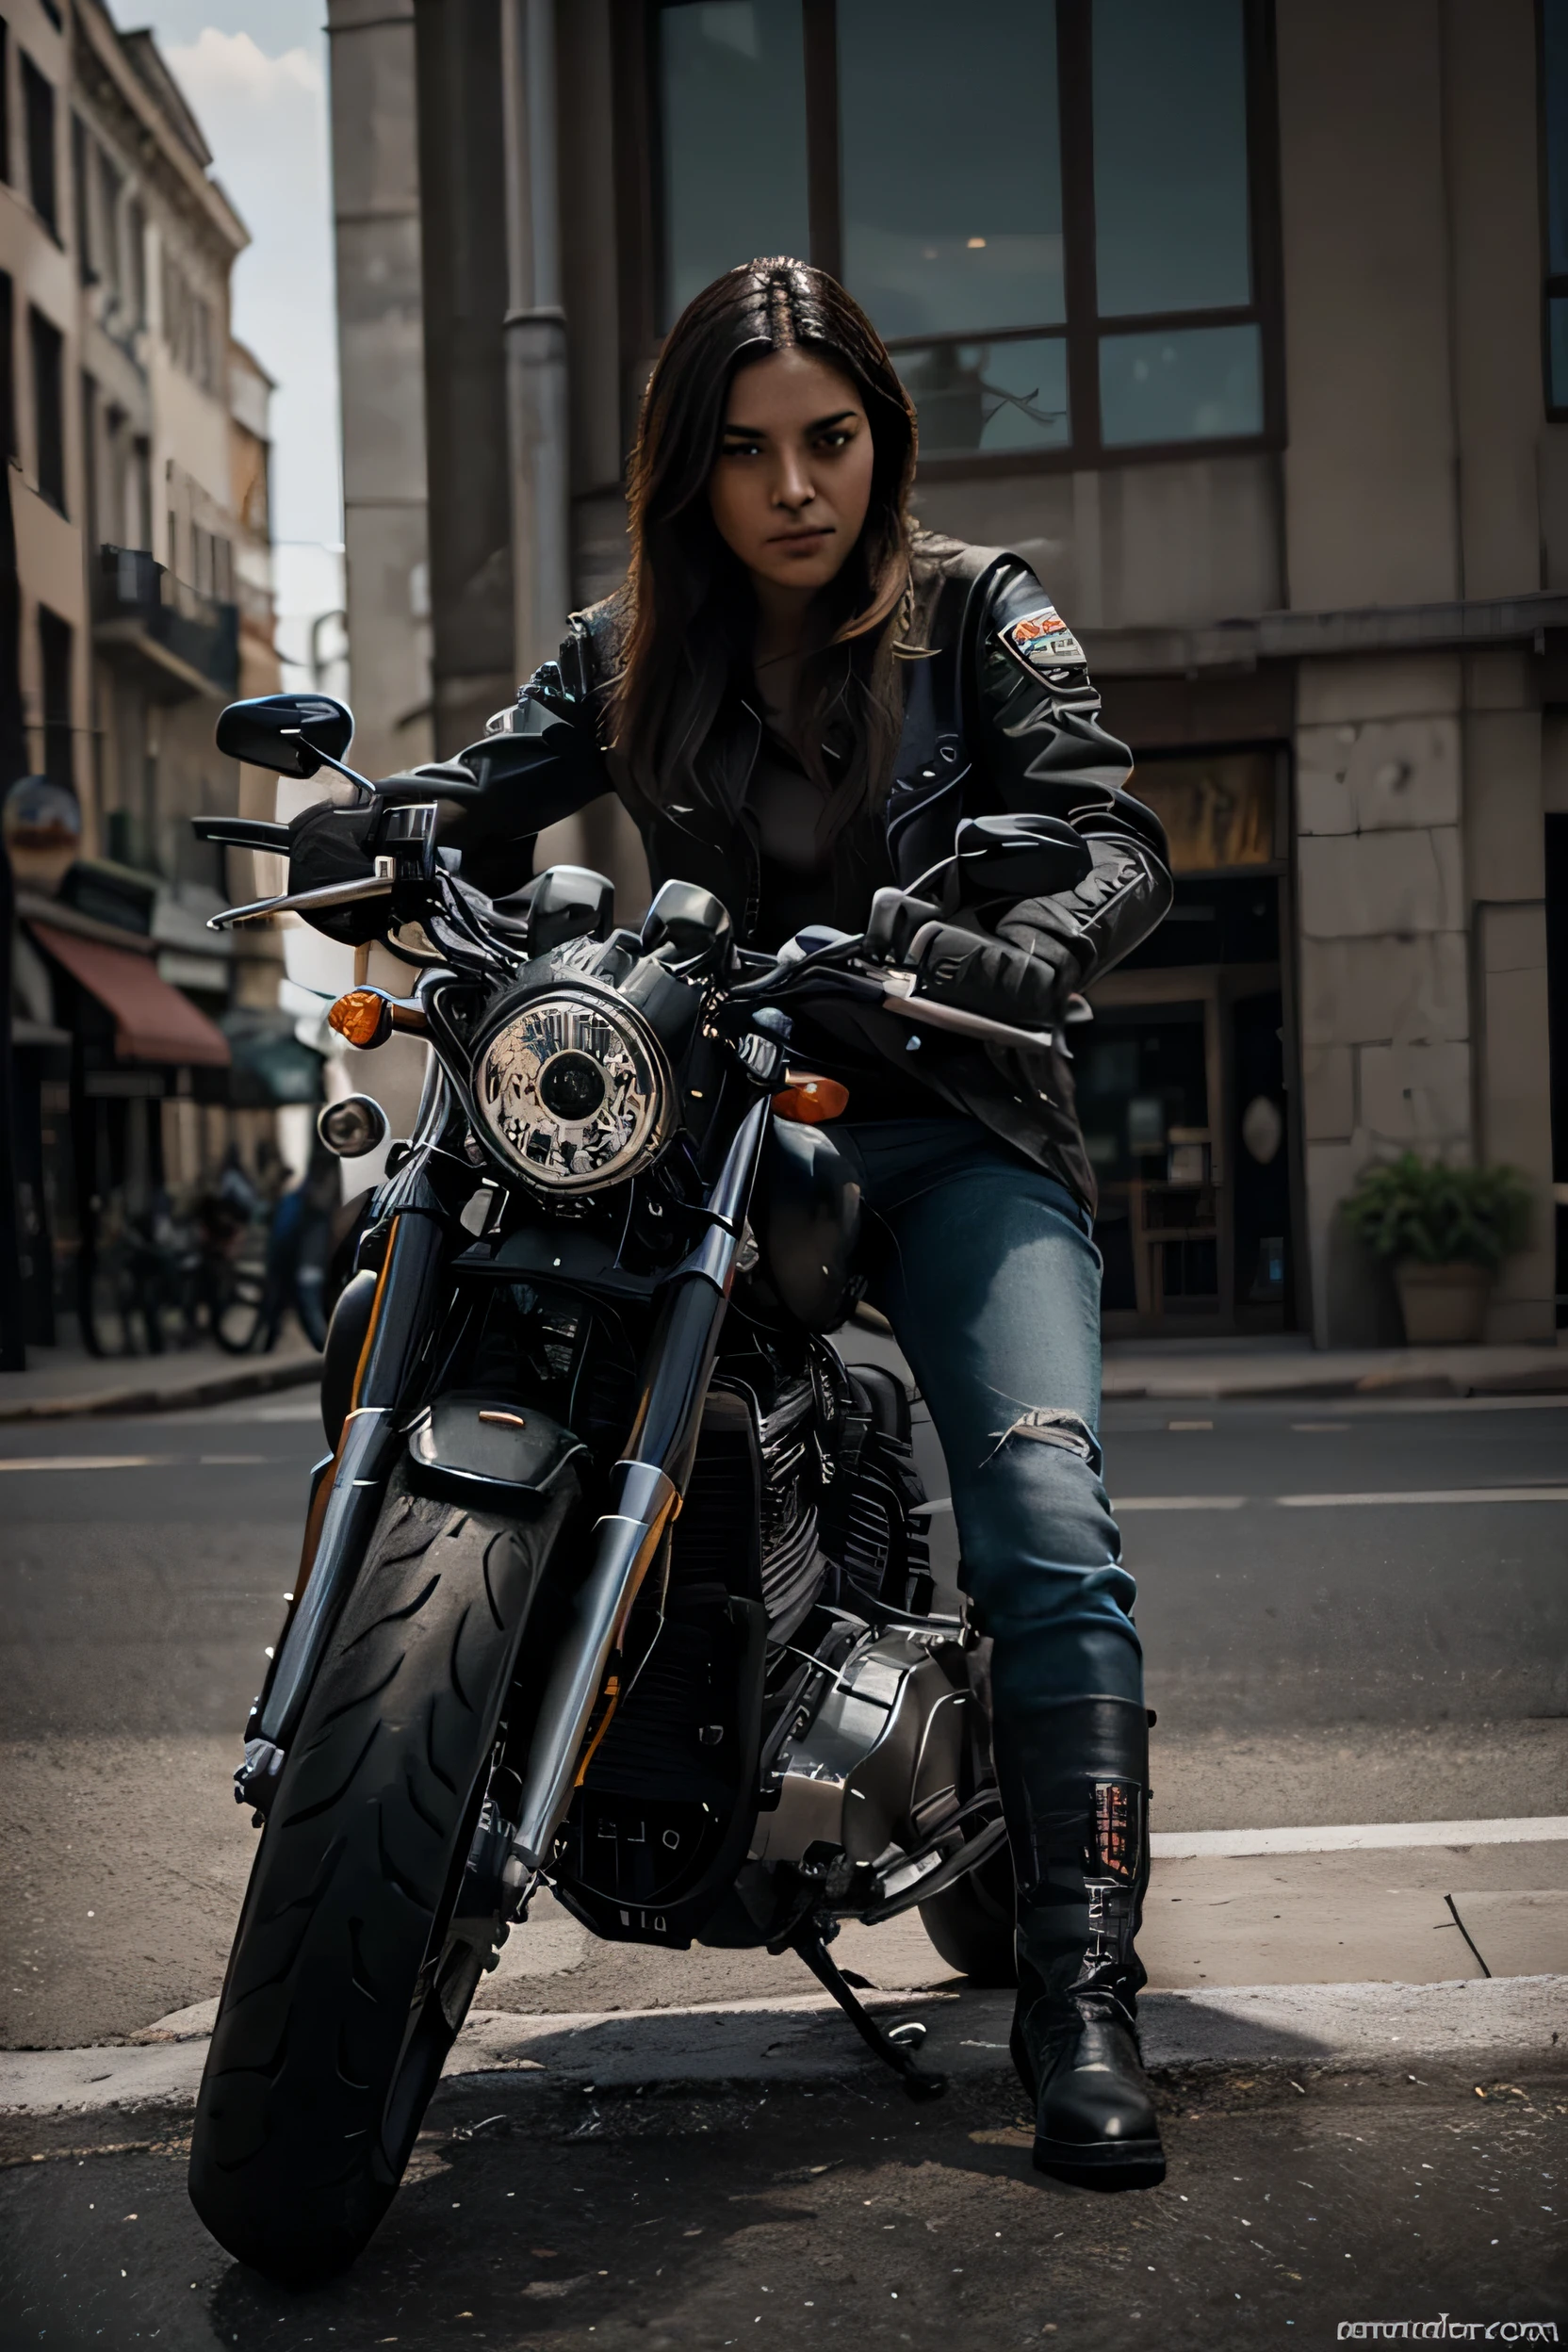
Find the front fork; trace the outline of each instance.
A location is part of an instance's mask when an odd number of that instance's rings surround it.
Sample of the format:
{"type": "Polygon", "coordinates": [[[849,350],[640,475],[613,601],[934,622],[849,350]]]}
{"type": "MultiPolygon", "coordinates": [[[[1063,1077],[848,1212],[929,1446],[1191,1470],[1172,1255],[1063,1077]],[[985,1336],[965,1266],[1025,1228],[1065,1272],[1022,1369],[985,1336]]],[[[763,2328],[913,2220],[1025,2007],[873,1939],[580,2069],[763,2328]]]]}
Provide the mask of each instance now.
{"type": "Polygon", "coordinates": [[[706,1209],[710,1227],[704,1241],[676,1272],[665,1288],[647,1353],[639,1405],[625,1456],[614,1467],[608,1511],[596,1523],[593,1557],[547,1683],[526,1765],[514,1846],[531,1870],[546,1866],[580,1775],[583,1744],[638,1592],[681,1504],[744,1232],[746,1213],[772,1108],[766,1098],[754,1104],[742,1120],[706,1209]]]}
{"type": "Polygon", "coordinates": [[[245,1760],[236,1772],[236,1798],[266,1809],[335,1625],[372,1538],[400,1446],[404,1408],[436,1313],[450,1247],[450,1217],[425,1173],[425,1147],[435,1148],[450,1103],[444,1076],[433,1054],[410,1159],[385,1188],[379,1206],[391,1216],[384,1257],[345,1421],[334,1455],[314,1485],[289,1617],[246,1729],[245,1760]]]}

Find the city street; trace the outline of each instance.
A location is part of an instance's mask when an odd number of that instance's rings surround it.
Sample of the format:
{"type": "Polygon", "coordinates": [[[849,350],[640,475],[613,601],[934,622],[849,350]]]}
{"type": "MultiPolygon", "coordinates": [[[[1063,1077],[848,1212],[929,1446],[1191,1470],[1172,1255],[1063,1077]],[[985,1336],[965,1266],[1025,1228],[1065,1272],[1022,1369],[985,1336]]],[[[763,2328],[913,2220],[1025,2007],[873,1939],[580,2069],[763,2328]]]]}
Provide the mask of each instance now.
{"type": "MultiPolygon", "coordinates": [[[[959,2327],[1088,2345],[1119,2341],[1121,2319],[1160,2344],[1331,2340],[1331,2317],[1566,2317],[1554,2205],[1568,2088],[1553,2056],[1393,2074],[1354,2066],[1162,2073],[1172,2127],[1172,2181],[1156,2197],[1109,2206],[1037,2183],[998,2025],[973,2022],[998,2050],[939,2108],[911,2109],[844,2041],[842,2077],[694,2093],[675,2082],[612,2086],[584,2112],[579,2084],[514,2075],[455,2082],[439,2099],[411,2181],[360,2274],[307,2304],[270,2296],[206,2242],[183,2196],[183,2107],[8,2119],[7,2233],[28,2252],[10,2278],[10,2343],[416,2343],[453,2328],[495,2344],[725,2344],[794,2300],[792,2328],[865,2324],[874,2342],[932,2344],[959,2327]],[[631,2262],[626,2230],[674,2203],[672,2245],[631,2262]],[[1423,2189],[1437,2226],[1392,2217],[1423,2189]],[[1351,2293],[1320,2262],[1331,2232],[1351,2293]]],[[[1563,1399],[1288,1400],[1109,1406],[1105,1446],[1150,1661],[1158,1858],[1146,1939],[1152,1986],[1480,1979],[1568,1970],[1568,1846],[1507,1827],[1566,1810],[1568,1408],[1563,1399]],[[1265,1858],[1214,1859],[1200,1833],[1501,1821],[1506,1841],[1463,1851],[1343,1852],[1313,1834],[1265,1858]]],[[[57,2050],[205,2030],[255,1837],[227,1788],[244,1711],[292,1577],[306,1469],[321,1446],[313,1401],[303,1395],[176,1415],[0,1430],[5,1544],[5,2046],[57,2050]]],[[[792,1958],[604,1948],[542,1901],[481,1996],[496,2018],[799,2001],[808,1988],[792,1958]]],[[[843,1934],[839,1952],[881,1987],[939,2001],[949,1975],[912,1919],[843,1934]]],[[[945,1493],[939,1455],[923,1427],[917,1433],[933,1496],[945,1493]]],[[[951,1576],[953,1520],[937,1511],[932,1549],[951,1576]]]]}
{"type": "MultiPolygon", "coordinates": [[[[1568,1809],[1568,1402],[1552,1400],[1114,1404],[1106,1413],[1107,1475],[1139,1586],[1153,1734],[1156,1832],[1552,1815],[1568,1809]],[[1291,1497],[1441,1496],[1459,1487],[1502,1496],[1560,1489],[1561,1500],[1300,1502],[1291,1497]]],[[[306,1473],[322,1446],[313,1396],[186,1414],[0,1432],[0,1506],[6,1513],[6,1886],[23,1966],[1,1985],[0,2042],[64,2046],[131,2034],[217,1991],[254,1836],[228,1788],[245,1713],[293,1579],[306,1473]]],[[[793,1961],[715,1953],[595,1952],[582,1937],[567,2006],[602,2007],[792,1992],[800,1974],[793,1961]]],[[[952,1517],[933,1514],[933,1551],[947,1578],[956,1557],[952,1517]]],[[[946,1492],[939,1453],[919,1429],[930,1493],[946,1492]]]]}

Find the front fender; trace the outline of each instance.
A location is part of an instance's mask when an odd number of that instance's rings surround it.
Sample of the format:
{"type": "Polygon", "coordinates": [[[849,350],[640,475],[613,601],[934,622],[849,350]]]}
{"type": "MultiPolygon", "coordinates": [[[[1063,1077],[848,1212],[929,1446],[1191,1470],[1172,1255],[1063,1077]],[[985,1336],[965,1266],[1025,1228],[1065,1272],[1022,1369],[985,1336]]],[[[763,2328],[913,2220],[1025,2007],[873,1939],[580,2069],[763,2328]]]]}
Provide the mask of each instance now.
{"type": "Polygon", "coordinates": [[[775,1118],[764,1148],[753,1222],[760,1255],[760,1275],[788,1313],[808,1330],[832,1331],[844,1321],[864,1286],[855,1271],[863,1217],[861,1172],[857,1155],[843,1148],[828,1128],[775,1118]]]}

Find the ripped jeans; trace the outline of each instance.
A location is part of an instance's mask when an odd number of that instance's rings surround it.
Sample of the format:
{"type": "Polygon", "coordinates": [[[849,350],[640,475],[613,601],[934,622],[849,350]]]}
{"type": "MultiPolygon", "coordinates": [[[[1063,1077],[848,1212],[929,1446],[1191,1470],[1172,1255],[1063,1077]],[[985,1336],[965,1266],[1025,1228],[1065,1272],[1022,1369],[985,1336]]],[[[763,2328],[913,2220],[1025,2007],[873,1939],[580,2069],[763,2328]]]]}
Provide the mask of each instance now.
{"type": "Polygon", "coordinates": [[[964,1119],[848,1123],[835,1132],[861,1161],[872,1232],[870,1299],[888,1316],[930,1412],[946,1458],[961,1547],[961,1577],[983,1632],[993,1637],[992,1689],[997,1720],[1016,1723],[1054,1701],[1098,1693],[1142,1703],[1142,1651],[1131,1618],[1136,1586],[1119,1561],[1120,1542],[1100,1475],[1100,1263],[1086,1212],[1068,1190],[964,1119]]]}

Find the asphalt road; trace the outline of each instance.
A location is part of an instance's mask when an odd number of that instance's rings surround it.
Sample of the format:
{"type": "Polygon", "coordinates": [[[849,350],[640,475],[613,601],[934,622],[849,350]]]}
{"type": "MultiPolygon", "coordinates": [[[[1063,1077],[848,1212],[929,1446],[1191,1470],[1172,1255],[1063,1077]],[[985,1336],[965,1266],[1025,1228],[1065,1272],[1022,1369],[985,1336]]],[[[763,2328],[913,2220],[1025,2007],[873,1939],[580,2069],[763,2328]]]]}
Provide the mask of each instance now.
{"type": "Polygon", "coordinates": [[[1568,2277],[1560,2218],[1568,2080],[1556,2068],[1489,2077],[1381,2080],[1309,2070],[1298,2082],[1242,2074],[1165,2085],[1170,2179],[1158,2192],[1109,2199],[1047,2183],[1032,2170],[1014,2082],[978,2079],[919,2109],[874,2082],[851,2089],[563,2094],[537,2083],[449,2085],[439,2094],[394,2208],[354,2271],[310,2295],[282,2292],[229,2262],[203,2230],[185,2195],[186,2145],[179,2123],[116,2116],[102,2132],[64,2124],[0,2172],[0,2343],[57,2352],[286,2352],[482,2344],[511,2352],[722,2352],[722,2347],[1049,2347],[1064,2352],[1214,2352],[1217,2346],[1329,2347],[1343,2322],[1544,2324],[1568,2334],[1568,2277]]]}
{"type": "MultiPolygon", "coordinates": [[[[1262,1726],[1496,1724],[1568,1715],[1568,1396],[1540,1400],[1456,1400],[1450,1405],[1214,1403],[1200,1408],[1113,1403],[1105,1416],[1106,1475],[1138,1590],[1152,1700],[1185,1736],[1262,1726]]],[[[237,1732],[293,1575],[308,1466],[323,1448],[313,1405],[303,1399],[152,1419],[0,1429],[0,1565],[6,1594],[0,1738],[23,1739],[237,1732]]],[[[935,1560],[951,1592],[957,1556],[953,1519],[939,1511],[931,1520],[935,1560]]],[[[921,1413],[918,1448],[934,1496],[946,1490],[939,1452],[921,1413]]]]}
{"type": "MultiPolygon", "coordinates": [[[[1107,1477],[1122,1513],[1154,1708],[1155,1826],[1163,1830],[1475,1818],[1568,1811],[1568,1399],[1526,1404],[1112,1406],[1106,1416],[1107,1477]],[[1565,1500],[1298,1504],[1280,1497],[1452,1494],[1561,1492],[1565,1500]]],[[[307,1472],[322,1443],[311,1402],[298,1398],[183,1415],[0,1430],[0,1739],[8,1801],[0,1828],[7,1929],[0,1951],[0,2043],[57,2046],[130,2034],[217,1990],[254,1839],[227,1786],[245,1714],[292,1581],[307,1472]]],[[[595,1949],[571,1979],[576,2006],[623,2006],[793,1992],[793,1960],[595,1949]]],[[[953,1520],[935,1515],[933,1549],[947,1579],[956,1560],[953,1520]]],[[[933,1494],[946,1482],[928,1428],[917,1435],[933,1494]]]]}
{"type": "MultiPolygon", "coordinates": [[[[1109,2201],[1047,2187],[1030,2171],[1015,2084],[977,2077],[920,2111],[865,2077],[841,2090],[573,2095],[533,2082],[447,2086],[384,2230],[351,2278],[306,2298],[280,2295],[223,2259],[188,2207],[179,2115],[20,2120],[0,2133],[0,2344],[279,2348],[473,2342],[553,2352],[831,2341],[933,2346],[984,2340],[1076,2346],[1331,2344],[1342,2320],[1568,2321],[1560,2213],[1567,2084],[1553,2061],[1506,2081],[1299,2071],[1164,2083],[1172,2178],[1155,2196],[1109,2201]]],[[[1155,1708],[1156,1827],[1177,1829],[1563,1812],[1568,1501],[1496,1497],[1568,1492],[1568,1399],[1549,1405],[1116,1405],[1106,1415],[1107,1469],[1134,1569],[1155,1708]],[[1443,1496],[1485,1488],[1494,1499],[1299,1502],[1295,1496],[1443,1496]]],[[[0,1430],[0,1770],[4,1774],[0,2042],[51,2047],[125,2037],[217,1990],[254,1840],[226,1787],[247,1704],[292,1580],[306,1473],[321,1441],[303,1399],[177,1416],[0,1430]]],[[[600,2008],[800,1992],[794,1960],[594,1948],[542,1905],[514,1948],[549,1984],[513,1983],[501,2005],[600,2008]]],[[[956,1534],[939,1512],[934,1549],[950,1578],[956,1534]]],[[[928,1429],[920,1429],[932,1494],[945,1485],[928,1429]]]]}

